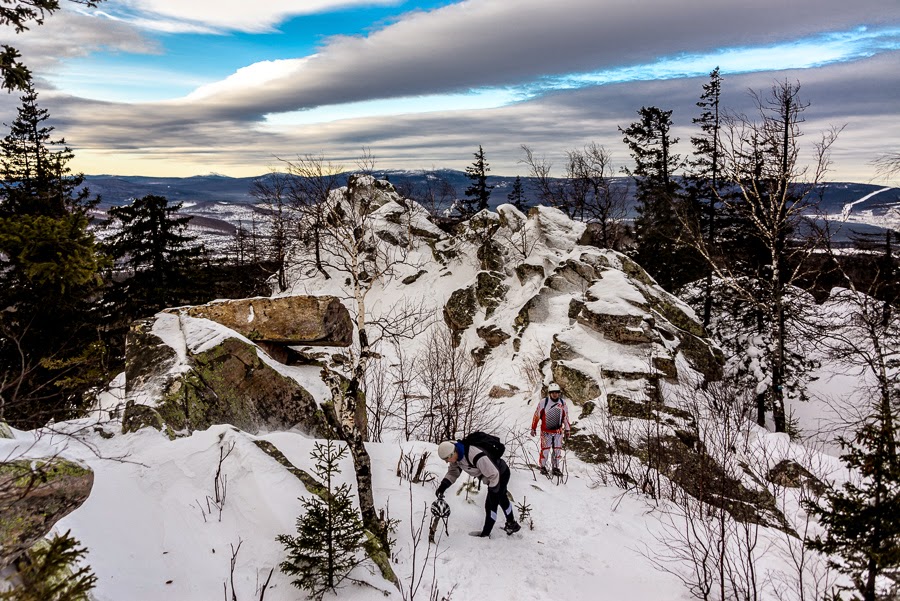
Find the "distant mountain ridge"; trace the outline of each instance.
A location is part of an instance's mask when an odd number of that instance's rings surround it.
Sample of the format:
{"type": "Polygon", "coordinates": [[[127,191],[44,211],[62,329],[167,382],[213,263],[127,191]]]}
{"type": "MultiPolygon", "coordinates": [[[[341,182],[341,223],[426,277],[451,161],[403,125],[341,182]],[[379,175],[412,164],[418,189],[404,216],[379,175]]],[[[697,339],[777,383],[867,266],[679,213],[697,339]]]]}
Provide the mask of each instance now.
{"type": "MultiPolygon", "coordinates": [[[[224,205],[252,205],[258,201],[250,194],[252,183],[269,175],[236,178],[215,174],[189,177],[166,177],[95,175],[85,176],[85,184],[93,193],[101,196],[100,209],[126,204],[130,199],[152,194],[166,196],[170,201],[186,203],[184,213],[209,215],[210,211],[217,212],[224,205]]],[[[873,217],[852,220],[856,226],[864,227],[867,222],[874,228],[881,224],[881,217],[890,212],[900,212],[900,188],[874,184],[847,182],[828,182],[822,186],[822,211],[833,216],[840,215],[847,205],[871,195],[870,199],[852,206],[854,217],[861,214],[873,217]]],[[[375,178],[388,179],[401,191],[405,187],[422,190],[427,186],[429,179],[441,178],[452,186],[457,197],[463,197],[465,189],[470,182],[463,171],[441,169],[428,171],[418,170],[383,170],[374,172],[375,178]]],[[[488,184],[494,186],[489,204],[492,209],[508,201],[507,197],[515,180],[515,176],[488,175],[488,184]]],[[[629,218],[635,215],[630,177],[612,177],[614,185],[628,188],[629,218]]],[[[538,198],[533,178],[525,176],[522,180],[527,204],[535,204],[538,198]]],[[[346,185],[347,172],[340,175],[338,185],[346,185]]]]}

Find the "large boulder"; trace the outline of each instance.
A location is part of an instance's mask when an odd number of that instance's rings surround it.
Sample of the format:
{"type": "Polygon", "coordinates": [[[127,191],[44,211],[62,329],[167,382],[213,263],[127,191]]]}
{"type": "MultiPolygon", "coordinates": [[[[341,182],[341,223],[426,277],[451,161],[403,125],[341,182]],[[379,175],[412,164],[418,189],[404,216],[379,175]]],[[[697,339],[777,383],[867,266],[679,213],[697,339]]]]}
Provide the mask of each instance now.
{"type": "Polygon", "coordinates": [[[273,298],[257,298],[221,301],[192,307],[168,310],[172,313],[184,313],[192,317],[206,318],[221,324],[241,334],[250,340],[293,345],[349,346],[353,339],[353,324],[347,308],[334,296],[288,296],[273,298]]]}
{"type": "Polygon", "coordinates": [[[46,459],[19,459],[0,463],[0,570],[7,566],[21,554],[46,535],[57,522],[83,504],[89,495],[93,484],[93,473],[87,466],[59,457],[46,459]]]}
{"type": "MultiPolygon", "coordinates": [[[[249,432],[298,428],[313,435],[325,437],[331,432],[314,397],[293,378],[281,372],[286,369],[262,352],[256,345],[223,326],[187,316],[164,314],[133,324],[126,343],[126,359],[138,364],[126,365],[126,407],[123,417],[123,430],[127,432],[148,426],[165,430],[171,435],[177,432],[205,429],[214,424],[228,423],[249,432]]],[[[318,376],[319,368],[309,366],[301,368],[311,379],[318,376]]]]}
{"type": "Polygon", "coordinates": [[[469,287],[457,290],[452,293],[443,310],[443,315],[445,322],[454,334],[454,338],[458,342],[460,332],[472,325],[477,307],[477,300],[474,285],[469,287]]]}

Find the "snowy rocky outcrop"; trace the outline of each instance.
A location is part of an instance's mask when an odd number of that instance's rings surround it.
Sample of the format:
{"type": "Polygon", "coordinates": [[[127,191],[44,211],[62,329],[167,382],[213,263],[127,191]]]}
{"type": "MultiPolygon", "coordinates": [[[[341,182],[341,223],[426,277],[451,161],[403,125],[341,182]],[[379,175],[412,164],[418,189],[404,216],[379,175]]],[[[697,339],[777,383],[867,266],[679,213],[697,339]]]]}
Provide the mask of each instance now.
{"type": "MultiPolygon", "coordinates": [[[[330,432],[316,399],[308,389],[310,381],[323,387],[316,366],[288,366],[274,359],[252,340],[221,323],[192,315],[208,315],[245,330],[255,306],[265,309],[256,314],[278,314],[267,310],[279,303],[266,303],[255,299],[245,303],[224,303],[170,311],[133,323],[126,343],[125,409],[122,419],[123,431],[135,431],[146,426],[165,429],[170,436],[225,423],[253,433],[265,430],[285,430],[295,427],[314,435],[324,436],[330,432]]],[[[311,314],[323,317],[317,327],[312,324],[313,318],[298,319],[299,326],[291,322],[287,315],[261,320],[256,331],[267,340],[276,340],[286,352],[290,350],[286,343],[325,342],[329,324],[339,324],[330,330],[336,343],[345,344],[347,313],[341,304],[327,299],[283,302],[281,306],[312,306],[311,314]],[[284,334],[278,334],[277,324],[280,319],[289,324],[284,334]],[[309,332],[309,340],[297,333],[309,332]]]]}
{"type": "Polygon", "coordinates": [[[0,569],[5,567],[49,533],[53,526],[61,519],[82,505],[87,499],[93,486],[94,472],[84,464],[60,457],[49,457],[41,459],[23,458],[0,462],[0,569]]]}
{"type": "MultiPolygon", "coordinates": [[[[495,212],[483,211],[448,231],[441,231],[420,206],[391,192],[384,181],[378,191],[383,196],[372,218],[381,253],[402,252],[405,258],[393,274],[374,285],[367,299],[371,319],[388,314],[399,301],[419,304],[450,331],[452,343],[465,350],[490,373],[487,394],[507,422],[503,426],[521,431],[530,420],[530,409],[548,381],[556,381],[574,404],[575,431],[568,445],[580,459],[592,463],[606,462],[614,454],[629,454],[643,461],[652,454],[661,473],[684,490],[699,493],[703,485],[696,475],[719,469],[700,443],[695,416],[679,405],[677,392],[701,387],[722,377],[723,358],[688,305],[661,288],[639,265],[621,253],[585,244],[587,227],[554,208],[534,207],[526,215],[510,205],[501,205],[495,212]],[[605,429],[612,419],[639,423],[621,427],[634,435],[627,439],[605,429]],[[640,433],[651,430],[659,434],[651,441],[640,433]]],[[[721,493],[722,507],[742,519],[785,527],[772,499],[753,486],[735,480],[721,493]]],[[[292,294],[316,292],[351,297],[346,281],[337,272],[327,279],[310,269],[294,271],[292,294]]],[[[407,357],[423,353],[425,335],[402,343],[407,357]]],[[[391,348],[383,345],[377,351],[393,361],[391,348]]]]}
{"type": "Polygon", "coordinates": [[[586,226],[568,219],[558,210],[537,206],[526,216],[509,205],[501,205],[496,213],[484,211],[465,224],[457,236],[447,236],[434,245],[437,255],[459,257],[446,262],[448,270],[463,274],[462,285],[450,293],[442,309],[443,319],[459,341],[465,341],[480,360],[517,359],[540,352],[539,360],[549,359],[549,375],[562,386],[565,395],[579,404],[600,399],[624,411],[630,403],[651,404],[660,402],[659,381],[679,382],[679,364],[702,379],[717,379],[721,374],[721,358],[687,304],[661,289],[637,264],[618,252],[579,244],[586,226]]]}

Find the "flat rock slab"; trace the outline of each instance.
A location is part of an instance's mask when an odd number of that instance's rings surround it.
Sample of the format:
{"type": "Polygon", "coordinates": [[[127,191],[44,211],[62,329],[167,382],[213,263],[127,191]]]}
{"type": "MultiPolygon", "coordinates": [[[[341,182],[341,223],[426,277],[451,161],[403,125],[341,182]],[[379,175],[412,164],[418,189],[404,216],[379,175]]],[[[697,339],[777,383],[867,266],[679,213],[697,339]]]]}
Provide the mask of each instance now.
{"type": "Polygon", "coordinates": [[[204,305],[166,310],[171,313],[185,313],[190,316],[209,319],[236,331],[251,340],[291,345],[334,346],[350,346],[353,336],[353,323],[347,308],[335,296],[289,296],[287,297],[268,298],[264,297],[214,302],[204,305]]]}

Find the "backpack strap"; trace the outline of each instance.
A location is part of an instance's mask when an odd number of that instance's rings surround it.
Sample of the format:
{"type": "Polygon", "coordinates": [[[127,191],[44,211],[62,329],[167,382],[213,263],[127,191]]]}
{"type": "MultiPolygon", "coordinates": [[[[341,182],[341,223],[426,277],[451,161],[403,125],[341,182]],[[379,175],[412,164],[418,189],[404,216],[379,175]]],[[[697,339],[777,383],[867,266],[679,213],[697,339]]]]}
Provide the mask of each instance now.
{"type": "MultiPolygon", "coordinates": [[[[498,461],[503,461],[501,460],[495,461],[487,452],[482,450],[475,457],[470,463],[477,468],[477,462],[484,456],[488,457],[489,460],[498,472],[502,474],[504,470],[498,461]]],[[[468,455],[468,450],[466,452],[468,455]]]]}

